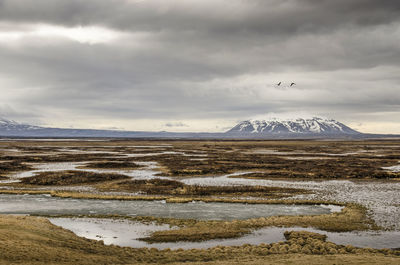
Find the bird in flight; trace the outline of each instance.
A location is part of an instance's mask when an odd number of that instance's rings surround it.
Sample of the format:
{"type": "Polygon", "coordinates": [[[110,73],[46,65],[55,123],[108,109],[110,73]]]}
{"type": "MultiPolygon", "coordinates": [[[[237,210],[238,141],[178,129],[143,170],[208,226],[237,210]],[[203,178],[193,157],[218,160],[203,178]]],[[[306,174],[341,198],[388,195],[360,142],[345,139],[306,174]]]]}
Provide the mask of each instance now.
{"type": "Polygon", "coordinates": [[[292,82],[290,86],[291,88],[293,85],[297,85],[296,84],[292,82]]]}
{"type": "Polygon", "coordinates": [[[281,85],[281,82],[280,82],[276,85],[279,86],[281,85]]]}

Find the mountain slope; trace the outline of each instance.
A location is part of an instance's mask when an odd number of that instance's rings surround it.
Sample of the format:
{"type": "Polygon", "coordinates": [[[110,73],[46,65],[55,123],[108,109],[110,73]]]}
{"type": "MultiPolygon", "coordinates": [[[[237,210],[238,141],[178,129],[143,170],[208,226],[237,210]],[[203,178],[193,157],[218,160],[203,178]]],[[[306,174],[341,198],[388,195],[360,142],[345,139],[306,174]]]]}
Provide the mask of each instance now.
{"type": "Polygon", "coordinates": [[[316,117],[311,118],[282,119],[275,118],[264,120],[249,120],[241,122],[227,132],[229,134],[259,134],[268,135],[266,134],[275,135],[355,135],[360,133],[341,123],[332,119],[327,119],[316,117]]]}
{"type": "Polygon", "coordinates": [[[139,132],[128,132],[105,130],[78,129],[72,129],[50,128],[29,125],[20,123],[2,118],[0,118],[0,136],[7,137],[122,137],[135,136],[139,132]]]}

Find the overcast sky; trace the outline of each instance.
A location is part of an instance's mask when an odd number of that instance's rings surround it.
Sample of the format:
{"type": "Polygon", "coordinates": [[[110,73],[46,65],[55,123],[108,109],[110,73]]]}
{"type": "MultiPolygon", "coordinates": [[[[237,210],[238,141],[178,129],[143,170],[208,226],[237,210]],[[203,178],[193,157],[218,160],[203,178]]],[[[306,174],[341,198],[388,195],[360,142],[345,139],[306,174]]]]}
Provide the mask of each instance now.
{"type": "Polygon", "coordinates": [[[400,133],[400,0],[123,0],[0,0],[0,116],[37,125],[62,127],[139,130],[196,131],[224,131],[239,121],[269,113],[305,113],[333,118],[363,132],[400,133]]]}

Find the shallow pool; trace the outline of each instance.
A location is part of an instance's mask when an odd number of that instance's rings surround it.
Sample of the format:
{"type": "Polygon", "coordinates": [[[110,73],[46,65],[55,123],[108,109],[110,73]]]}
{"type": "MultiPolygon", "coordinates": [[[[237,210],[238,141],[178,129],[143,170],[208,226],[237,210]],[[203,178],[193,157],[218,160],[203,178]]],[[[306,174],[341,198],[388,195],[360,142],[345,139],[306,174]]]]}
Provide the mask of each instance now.
{"type": "Polygon", "coordinates": [[[50,195],[16,195],[0,194],[0,214],[35,214],[50,215],[69,214],[73,215],[86,214],[114,214],[134,216],[146,216],[199,219],[206,220],[229,220],[254,218],[267,216],[286,215],[316,215],[325,214],[341,210],[341,208],[336,206],[322,205],[297,205],[275,204],[255,204],[233,203],[206,203],[202,202],[182,203],[167,203],[163,200],[157,201],[141,201],[101,200],[79,199],[50,197],[50,195]]]}
{"type": "Polygon", "coordinates": [[[271,243],[285,241],[284,234],[285,231],[308,231],[327,235],[327,240],[340,245],[352,245],[358,247],[387,248],[400,248],[400,231],[378,231],[344,232],[340,233],[332,232],[327,232],[319,229],[295,227],[291,228],[271,227],[256,230],[249,234],[238,238],[210,240],[201,242],[178,242],[158,243],[150,244],[140,240],[140,238],[149,236],[152,232],[170,229],[169,225],[144,224],[127,220],[120,220],[92,218],[50,218],[50,221],[54,224],[70,230],[79,236],[91,239],[99,240],[103,240],[105,244],[111,244],[138,248],[143,247],[152,247],[160,249],[170,248],[173,249],[181,248],[185,249],[198,248],[208,248],[218,246],[239,246],[245,244],[257,245],[263,243],[271,243]]]}

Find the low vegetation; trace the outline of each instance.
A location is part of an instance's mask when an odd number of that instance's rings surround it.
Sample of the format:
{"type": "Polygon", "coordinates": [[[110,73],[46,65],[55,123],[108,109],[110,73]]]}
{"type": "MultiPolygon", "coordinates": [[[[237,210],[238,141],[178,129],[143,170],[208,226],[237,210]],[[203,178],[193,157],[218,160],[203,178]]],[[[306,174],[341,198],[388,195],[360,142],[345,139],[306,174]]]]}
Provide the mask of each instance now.
{"type": "MultiPolygon", "coordinates": [[[[327,173],[323,172],[317,173],[307,173],[305,174],[296,172],[284,171],[277,171],[271,172],[263,172],[244,174],[237,176],[238,175],[229,176],[229,178],[234,178],[257,179],[286,179],[284,180],[293,179],[305,179],[303,180],[312,179],[323,179],[327,177],[327,173]]],[[[363,175],[362,173],[356,174],[351,175],[353,176],[339,177],[341,176],[334,177],[330,178],[343,179],[343,178],[350,179],[400,179],[400,173],[388,172],[373,172],[363,175]]]]}
{"type": "Polygon", "coordinates": [[[105,161],[103,162],[94,162],[88,163],[81,167],[79,168],[107,169],[136,169],[141,167],[143,167],[133,162],[121,161],[105,161]]]}
{"type": "Polygon", "coordinates": [[[4,162],[0,162],[0,175],[4,175],[3,176],[10,173],[24,170],[28,170],[32,168],[30,166],[19,161],[2,161],[4,162]]]}
{"type": "Polygon", "coordinates": [[[305,232],[290,232],[285,234],[287,240],[279,243],[228,247],[220,246],[208,249],[174,250],[167,249],[163,250],[145,248],[137,249],[127,247],[111,246],[104,245],[102,241],[91,240],[79,237],[69,231],[53,225],[46,219],[26,216],[0,216],[0,264],[31,264],[35,265],[50,264],[85,264],[89,265],[108,264],[181,264],[189,265],[200,264],[213,264],[217,265],[234,264],[281,264],[285,262],[295,260],[297,264],[346,264],[357,262],[364,264],[399,264],[399,252],[387,249],[378,250],[358,248],[350,246],[341,246],[328,242],[322,237],[316,234],[305,232]]]}
{"type": "MultiPolygon", "coordinates": [[[[327,231],[340,232],[345,232],[359,230],[378,229],[374,222],[366,216],[366,209],[360,206],[353,204],[348,204],[341,212],[322,215],[310,216],[277,216],[256,218],[244,220],[224,221],[197,221],[182,225],[177,229],[153,232],[153,234],[143,240],[151,243],[160,242],[195,241],[202,241],[206,240],[239,237],[250,232],[255,229],[272,226],[285,227],[291,227],[295,226],[304,227],[313,227],[327,231]]],[[[179,224],[179,222],[173,221],[168,224],[175,225],[179,224]]]]}
{"type": "Polygon", "coordinates": [[[248,178],[331,179],[400,179],[400,173],[386,171],[381,168],[396,165],[400,159],[399,140],[365,141],[235,141],[126,141],[94,142],[60,142],[56,143],[48,142],[37,143],[33,142],[19,142],[7,143],[8,146],[23,151],[17,155],[3,154],[1,160],[12,164],[4,165],[6,172],[21,170],[29,166],[25,163],[76,162],[91,162],[87,167],[94,168],[137,169],[137,161],[150,161],[157,162],[163,171],[162,175],[174,177],[185,177],[218,175],[244,171],[258,172],[248,178]],[[67,147],[76,149],[81,152],[88,151],[88,153],[58,152],[63,145],[67,147]],[[123,157],[122,154],[144,154],[147,156],[129,157],[123,157]],[[156,148],[144,148],[140,146],[153,146],[156,148]],[[163,150],[171,153],[162,154],[163,150]],[[30,154],[25,152],[35,152],[30,154]]]}
{"type": "Polygon", "coordinates": [[[103,173],[99,173],[82,171],[70,170],[72,171],[42,172],[34,176],[21,179],[22,184],[39,185],[60,185],[87,184],[96,183],[104,181],[117,180],[126,179],[130,177],[123,175],[119,174],[103,173]]]}
{"type": "Polygon", "coordinates": [[[374,179],[400,178],[400,173],[386,172],[381,167],[396,165],[400,156],[395,156],[397,158],[388,160],[372,157],[329,157],[326,159],[294,160],[286,159],[285,156],[279,155],[256,154],[242,153],[237,151],[229,153],[212,153],[207,161],[195,161],[177,156],[173,157],[147,157],[154,160],[167,169],[163,174],[173,177],[180,177],[203,176],[229,174],[242,171],[253,171],[259,173],[254,175],[256,177],[274,179],[274,178],[291,179],[374,179]]]}
{"type": "Polygon", "coordinates": [[[388,172],[381,168],[398,164],[400,157],[400,149],[395,147],[400,145],[398,141],[346,141],[340,142],[328,141],[205,141],[191,142],[171,142],[174,151],[185,152],[187,155],[174,154],[137,157],[141,161],[156,161],[163,169],[162,175],[174,177],[212,176],[233,173],[241,171],[250,171],[260,173],[254,176],[258,178],[307,179],[393,179],[400,178],[400,173],[388,172]]]}
{"type": "Polygon", "coordinates": [[[144,194],[155,195],[193,196],[209,196],[213,195],[224,196],[246,196],[270,198],[278,198],[292,196],[296,194],[302,194],[309,193],[305,190],[301,189],[260,186],[209,186],[187,185],[179,181],[164,179],[150,179],[146,180],[127,180],[116,182],[106,183],[96,186],[103,191],[118,191],[139,192],[144,194]]]}

